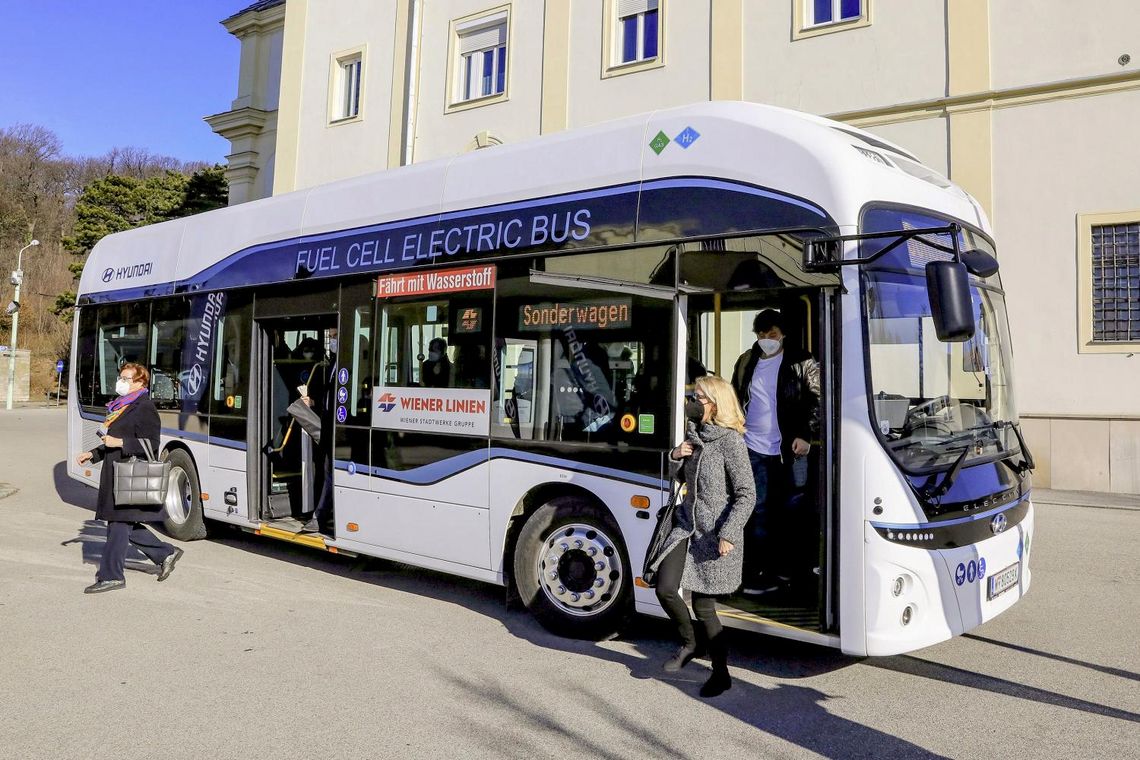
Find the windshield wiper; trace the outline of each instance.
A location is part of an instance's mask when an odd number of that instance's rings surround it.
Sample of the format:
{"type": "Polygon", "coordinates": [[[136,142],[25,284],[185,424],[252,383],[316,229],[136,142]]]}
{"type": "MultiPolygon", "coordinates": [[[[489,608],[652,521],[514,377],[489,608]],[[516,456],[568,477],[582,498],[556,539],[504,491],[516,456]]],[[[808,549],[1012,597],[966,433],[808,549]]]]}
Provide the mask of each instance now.
{"type": "Polygon", "coordinates": [[[931,476],[922,488],[920,493],[923,498],[928,501],[941,498],[950,490],[970,451],[975,446],[973,442],[961,448],[952,466],[945,473],[939,482],[935,483],[936,474],[931,476]]]}
{"type": "Polygon", "coordinates": [[[999,420],[992,423],[992,428],[996,431],[1005,428],[1011,428],[1017,439],[1022,460],[1015,463],[1008,458],[1004,458],[1000,461],[1020,477],[1024,472],[1035,469],[1035,461],[1025,442],[1019,426],[1009,421],[999,420]]]}

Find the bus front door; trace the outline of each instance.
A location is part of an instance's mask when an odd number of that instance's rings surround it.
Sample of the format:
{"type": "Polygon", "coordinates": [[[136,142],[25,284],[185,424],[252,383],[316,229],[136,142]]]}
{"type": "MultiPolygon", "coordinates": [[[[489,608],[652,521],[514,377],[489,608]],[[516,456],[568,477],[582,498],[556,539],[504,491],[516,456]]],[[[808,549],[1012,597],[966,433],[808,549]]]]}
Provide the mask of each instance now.
{"type": "Polygon", "coordinates": [[[305,315],[259,320],[261,340],[260,424],[259,511],[256,518],[274,528],[290,532],[320,532],[332,537],[332,450],[334,426],[336,355],[333,349],[337,327],[337,315],[305,315]]]}
{"type": "MultiPolygon", "coordinates": [[[[732,610],[722,613],[752,622],[821,633],[830,629],[828,572],[831,564],[829,553],[829,441],[823,439],[828,405],[821,388],[819,409],[822,433],[812,436],[807,457],[782,457],[777,465],[769,465],[766,493],[749,521],[745,535],[745,576],[741,590],[724,601],[732,610]]],[[[782,355],[797,363],[818,361],[823,373],[816,373],[811,382],[827,374],[826,358],[830,356],[828,322],[823,318],[830,296],[827,288],[782,288],[759,290],[727,291],[690,295],[688,301],[689,365],[699,369],[689,372],[688,384],[707,371],[739,385],[752,382],[752,377],[733,377],[746,371],[746,352],[757,350],[754,321],[762,312],[773,311],[784,333],[782,355]]]]}

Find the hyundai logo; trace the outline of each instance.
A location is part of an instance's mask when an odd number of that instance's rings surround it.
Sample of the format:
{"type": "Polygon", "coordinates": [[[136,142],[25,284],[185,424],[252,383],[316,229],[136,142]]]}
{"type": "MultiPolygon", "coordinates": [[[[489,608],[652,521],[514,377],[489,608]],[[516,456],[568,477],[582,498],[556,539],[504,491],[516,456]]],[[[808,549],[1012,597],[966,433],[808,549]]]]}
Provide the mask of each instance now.
{"type": "Polygon", "coordinates": [[[994,516],[991,521],[990,526],[992,531],[995,535],[1002,533],[1007,527],[1007,516],[1003,513],[994,516]]]}
{"type": "Polygon", "coordinates": [[[110,282],[114,275],[114,268],[108,268],[102,273],[102,278],[103,282],[110,282]]]}
{"type": "Polygon", "coordinates": [[[203,371],[200,364],[194,364],[191,369],[187,377],[187,387],[190,396],[197,397],[202,385],[203,377],[203,371]]]}

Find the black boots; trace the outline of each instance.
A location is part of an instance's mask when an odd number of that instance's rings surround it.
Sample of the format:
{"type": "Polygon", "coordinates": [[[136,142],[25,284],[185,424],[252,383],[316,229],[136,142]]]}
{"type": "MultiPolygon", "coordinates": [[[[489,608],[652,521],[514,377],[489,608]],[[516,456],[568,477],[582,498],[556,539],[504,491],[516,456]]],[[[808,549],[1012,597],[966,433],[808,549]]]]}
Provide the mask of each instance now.
{"type": "Polygon", "coordinates": [[[717,696],[731,688],[732,681],[727,668],[727,648],[722,632],[709,640],[708,645],[709,653],[712,664],[712,674],[699,691],[701,697],[709,698],[717,696]]]}
{"type": "Polygon", "coordinates": [[[697,654],[697,647],[695,641],[684,643],[671,658],[664,663],[663,668],[664,672],[674,673],[679,671],[697,654]]]}

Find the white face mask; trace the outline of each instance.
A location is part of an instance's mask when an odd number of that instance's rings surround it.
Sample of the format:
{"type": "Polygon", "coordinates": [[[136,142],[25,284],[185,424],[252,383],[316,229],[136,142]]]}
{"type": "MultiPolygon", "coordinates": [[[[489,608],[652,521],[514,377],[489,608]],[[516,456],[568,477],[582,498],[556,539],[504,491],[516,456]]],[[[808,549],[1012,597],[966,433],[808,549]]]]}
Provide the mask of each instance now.
{"type": "Polygon", "coordinates": [[[115,391],[118,396],[123,396],[129,393],[131,383],[127,380],[121,378],[116,381],[115,387],[115,391]]]}
{"type": "Polygon", "coordinates": [[[338,342],[336,338],[331,338],[328,342],[328,349],[330,353],[336,353],[338,349],[338,342]]]}
{"type": "Polygon", "coordinates": [[[782,340],[766,338],[762,338],[757,341],[760,348],[765,355],[771,355],[779,351],[782,345],[782,340]]]}

